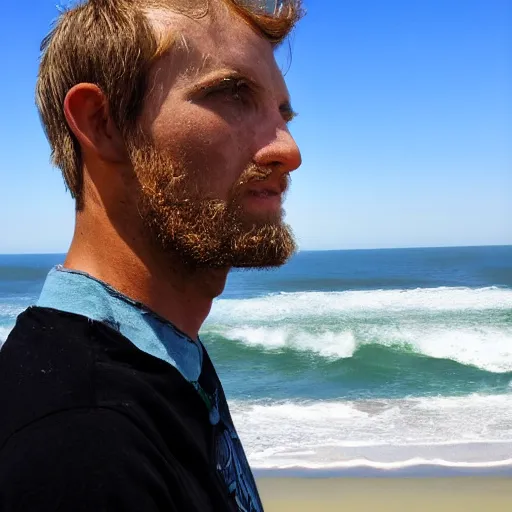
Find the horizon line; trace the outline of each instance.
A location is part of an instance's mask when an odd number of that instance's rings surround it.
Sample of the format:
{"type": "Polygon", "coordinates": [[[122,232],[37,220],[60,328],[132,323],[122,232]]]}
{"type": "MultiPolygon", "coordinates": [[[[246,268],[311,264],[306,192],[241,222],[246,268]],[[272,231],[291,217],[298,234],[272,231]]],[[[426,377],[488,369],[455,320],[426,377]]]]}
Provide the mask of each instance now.
{"type": "MultiPolygon", "coordinates": [[[[431,246],[411,246],[389,247],[354,248],[315,249],[299,249],[296,253],[309,252],[337,252],[360,251],[401,250],[428,249],[440,249],[475,248],[498,247],[512,247],[512,244],[505,244],[459,245],[431,246]]],[[[6,253],[0,253],[0,256],[55,256],[66,255],[68,252],[27,252],[23,253],[17,252],[8,252],[6,253]]]]}

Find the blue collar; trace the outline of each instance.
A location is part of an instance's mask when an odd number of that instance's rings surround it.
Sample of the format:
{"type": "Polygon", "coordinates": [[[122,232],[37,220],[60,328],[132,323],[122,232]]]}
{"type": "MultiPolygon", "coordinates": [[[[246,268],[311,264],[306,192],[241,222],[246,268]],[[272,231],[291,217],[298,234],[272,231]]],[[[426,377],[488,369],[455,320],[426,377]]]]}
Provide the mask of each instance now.
{"type": "Polygon", "coordinates": [[[193,340],[180,331],[170,323],[142,305],[123,295],[105,283],[85,273],[56,266],[48,275],[39,299],[37,305],[41,307],[45,307],[82,315],[104,323],[122,334],[141,350],[171,364],[190,382],[197,382],[201,373],[203,353],[201,342],[193,340]]]}

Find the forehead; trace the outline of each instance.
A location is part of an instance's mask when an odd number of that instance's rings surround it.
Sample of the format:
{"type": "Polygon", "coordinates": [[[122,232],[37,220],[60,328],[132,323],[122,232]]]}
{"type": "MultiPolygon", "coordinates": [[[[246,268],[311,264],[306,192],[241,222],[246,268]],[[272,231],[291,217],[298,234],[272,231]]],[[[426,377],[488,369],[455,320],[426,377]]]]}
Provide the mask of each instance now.
{"type": "Polygon", "coordinates": [[[169,70],[177,75],[188,78],[201,76],[217,70],[231,70],[239,72],[258,82],[278,95],[288,96],[288,92],[281,72],[276,62],[272,45],[234,11],[221,3],[217,3],[215,7],[211,5],[207,15],[197,18],[179,13],[159,10],[148,11],[148,15],[157,32],[163,37],[171,33],[175,35],[176,43],[176,50],[171,52],[172,65],[169,70]]]}

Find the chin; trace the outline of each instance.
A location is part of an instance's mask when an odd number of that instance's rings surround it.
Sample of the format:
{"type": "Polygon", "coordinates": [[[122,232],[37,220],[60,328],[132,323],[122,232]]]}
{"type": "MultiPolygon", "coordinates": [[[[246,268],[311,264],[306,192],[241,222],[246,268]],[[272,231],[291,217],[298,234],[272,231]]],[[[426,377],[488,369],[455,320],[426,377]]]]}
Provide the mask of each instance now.
{"type": "Polygon", "coordinates": [[[268,223],[258,226],[253,223],[250,229],[244,232],[235,234],[229,242],[229,253],[232,267],[239,268],[270,268],[279,267],[285,264],[293,255],[296,251],[296,245],[291,228],[280,220],[276,223],[268,223]]]}
{"type": "Polygon", "coordinates": [[[280,209],[276,211],[256,212],[248,211],[246,210],[240,220],[245,227],[250,227],[257,226],[255,227],[272,226],[282,226],[284,219],[284,209],[280,209]]]}

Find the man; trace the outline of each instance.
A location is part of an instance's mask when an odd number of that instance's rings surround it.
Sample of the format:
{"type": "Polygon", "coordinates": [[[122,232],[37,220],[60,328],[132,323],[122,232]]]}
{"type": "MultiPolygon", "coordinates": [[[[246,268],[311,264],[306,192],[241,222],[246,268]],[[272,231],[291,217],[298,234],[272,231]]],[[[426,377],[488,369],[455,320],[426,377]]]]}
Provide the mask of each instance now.
{"type": "Polygon", "coordinates": [[[63,14],[45,41],[37,87],[37,102],[54,157],[77,204],[75,235],[63,266],[51,270],[37,305],[22,314],[0,353],[0,510],[5,511],[262,511],[262,507],[251,471],[231,419],[222,387],[198,334],[215,297],[222,293],[229,270],[234,267],[273,267],[287,262],[295,247],[290,230],[282,221],[282,202],[290,172],[300,166],[300,153],[286,126],[294,115],[283,79],[272,51],[289,33],[302,12],[298,0],[275,2],[231,0],[89,0],[63,14]]]}

